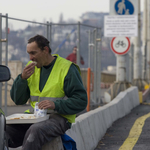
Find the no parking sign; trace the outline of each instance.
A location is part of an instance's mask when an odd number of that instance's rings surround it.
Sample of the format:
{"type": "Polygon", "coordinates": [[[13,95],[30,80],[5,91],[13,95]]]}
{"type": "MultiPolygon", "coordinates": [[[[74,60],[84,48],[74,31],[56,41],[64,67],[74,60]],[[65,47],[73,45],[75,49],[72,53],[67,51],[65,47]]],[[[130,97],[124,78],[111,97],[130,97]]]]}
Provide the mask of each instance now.
{"type": "Polygon", "coordinates": [[[111,42],[111,47],[112,51],[116,54],[123,55],[127,53],[129,51],[130,47],[130,39],[127,37],[114,37],[111,42]]]}

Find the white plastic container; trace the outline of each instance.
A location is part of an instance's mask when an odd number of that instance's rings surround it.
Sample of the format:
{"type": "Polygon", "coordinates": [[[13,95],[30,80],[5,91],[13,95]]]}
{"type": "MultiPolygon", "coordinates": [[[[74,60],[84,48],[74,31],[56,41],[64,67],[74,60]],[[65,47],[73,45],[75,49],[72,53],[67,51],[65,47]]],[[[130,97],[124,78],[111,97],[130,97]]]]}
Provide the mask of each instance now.
{"type": "Polygon", "coordinates": [[[47,115],[47,109],[39,109],[38,104],[40,103],[36,102],[34,110],[34,115],[37,117],[43,117],[47,115]]]}

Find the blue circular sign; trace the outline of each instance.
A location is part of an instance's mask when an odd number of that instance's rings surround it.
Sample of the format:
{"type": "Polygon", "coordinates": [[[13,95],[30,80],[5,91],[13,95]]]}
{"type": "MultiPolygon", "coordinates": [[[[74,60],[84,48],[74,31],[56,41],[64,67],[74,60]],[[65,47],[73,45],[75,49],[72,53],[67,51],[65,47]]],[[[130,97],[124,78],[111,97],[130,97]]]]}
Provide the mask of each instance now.
{"type": "Polygon", "coordinates": [[[134,7],[132,3],[128,0],[118,0],[115,4],[115,9],[117,14],[120,15],[132,15],[134,12],[134,7]]]}

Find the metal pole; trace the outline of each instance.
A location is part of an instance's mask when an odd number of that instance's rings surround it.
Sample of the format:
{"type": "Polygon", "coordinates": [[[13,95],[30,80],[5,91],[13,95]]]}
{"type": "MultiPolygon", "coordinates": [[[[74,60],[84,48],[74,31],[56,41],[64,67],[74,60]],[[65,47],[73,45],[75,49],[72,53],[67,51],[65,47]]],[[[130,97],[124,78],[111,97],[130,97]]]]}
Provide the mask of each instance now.
{"type": "Polygon", "coordinates": [[[91,48],[90,44],[91,42],[91,31],[89,29],[88,34],[89,35],[88,42],[88,68],[92,67],[91,66],[91,59],[90,61],[91,58],[91,54],[90,56],[91,51],[90,47],[91,48]]]}
{"type": "Polygon", "coordinates": [[[127,61],[126,65],[127,73],[126,74],[126,78],[129,83],[133,82],[132,81],[132,68],[133,70],[132,65],[132,61],[133,57],[132,52],[132,48],[133,44],[131,42],[130,50],[127,54],[127,58],[126,63],[127,61]],[[128,66],[129,66],[129,67],[128,68],[128,66]]]}
{"type": "Polygon", "coordinates": [[[144,52],[145,53],[144,57],[143,61],[144,59],[144,68],[143,66],[144,70],[143,79],[145,79],[146,82],[148,78],[147,77],[147,68],[146,70],[147,66],[147,43],[146,41],[144,52]]]}
{"type": "Polygon", "coordinates": [[[2,14],[0,12],[0,66],[2,63],[2,40],[1,42],[2,36],[2,14]]]}
{"type": "Polygon", "coordinates": [[[47,38],[49,41],[49,22],[47,20],[47,38]]]}
{"type": "Polygon", "coordinates": [[[140,36],[141,38],[140,33],[140,26],[141,28],[140,23],[140,0],[138,0],[138,37],[135,37],[134,48],[134,79],[138,80],[142,78],[141,75],[142,75],[142,71],[141,71],[142,69],[141,64],[142,66],[141,61],[142,63],[141,58],[140,41],[140,36]]]}
{"type": "Polygon", "coordinates": [[[147,61],[146,65],[147,63],[146,70],[147,70],[146,75],[149,83],[150,81],[150,1],[148,0],[147,8],[148,6],[147,18],[148,22],[147,20],[147,51],[146,49],[147,53],[147,57],[146,55],[147,59],[147,61]]]}
{"type": "Polygon", "coordinates": [[[100,102],[98,101],[99,97],[99,93],[97,92],[100,87],[99,86],[99,64],[98,63],[100,58],[99,57],[98,43],[97,38],[98,40],[98,31],[96,28],[96,36],[95,34],[96,38],[95,36],[96,46],[96,103],[100,102]]]}
{"type": "Polygon", "coordinates": [[[119,55],[115,54],[116,60],[116,81],[118,81],[118,69],[119,71],[118,66],[118,57],[117,56],[119,55]]]}
{"type": "Polygon", "coordinates": [[[77,48],[78,46],[77,51],[77,62],[76,62],[79,67],[80,67],[80,22],[78,22],[78,43],[77,48]]]}
{"type": "MultiPolygon", "coordinates": [[[[101,41],[100,43],[101,39],[101,32],[100,30],[99,37],[98,39],[98,35],[96,41],[99,43],[97,47],[97,69],[98,73],[97,74],[97,103],[100,103],[101,93],[101,41]]],[[[97,32],[98,34],[98,29],[97,32]]]]}
{"type": "Polygon", "coordinates": [[[142,68],[143,66],[142,79],[145,79],[146,75],[145,77],[146,71],[146,64],[144,62],[147,61],[146,49],[147,45],[146,47],[147,43],[147,28],[148,30],[147,26],[147,22],[148,24],[147,19],[148,19],[147,16],[147,0],[144,0],[144,4],[143,17],[143,33],[142,31],[143,35],[143,42],[141,43],[143,43],[142,47],[143,61],[142,65],[143,64],[142,68]]]}
{"type": "Polygon", "coordinates": [[[125,81],[126,69],[126,65],[125,61],[126,63],[125,59],[126,61],[125,55],[117,55],[118,69],[117,73],[118,73],[117,77],[118,75],[118,81],[124,82],[125,81]]]}
{"type": "Polygon", "coordinates": [[[90,63],[91,70],[93,73],[94,65],[94,31],[92,31],[91,34],[91,41],[90,48],[91,52],[90,53],[91,57],[90,60],[91,58],[90,63]]]}
{"type": "Polygon", "coordinates": [[[126,74],[125,79],[127,82],[131,82],[129,81],[130,79],[129,66],[130,60],[129,56],[130,50],[125,56],[126,62],[125,72],[126,74]]]}
{"type": "MultiPolygon", "coordinates": [[[[8,14],[6,14],[6,47],[5,60],[5,65],[8,66],[8,14]]],[[[7,82],[5,82],[5,114],[7,117],[7,82]]]]}
{"type": "Polygon", "coordinates": [[[91,57],[90,58],[91,60],[90,61],[91,73],[92,87],[91,86],[92,90],[90,94],[91,99],[92,103],[95,99],[94,98],[94,32],[92,29],[91,34],[91,39],[90,37],[91,41],[90,48],[91,52],[90,53],[91,57]]]}
{"type": "MultiPolygon", "coordinates": [[[[2,14],[0,12],[0,66],[2,63],[2,41],[1,43],[2,35],[2,14]]],[[[0,108],[2,108],[2,83],[0,83],[0,108]]]]}
{"type": "Polygon", "coordinates": [[[132,83],[133,77],[133,50],[134,46],[132,42],[129,55],[130,60],[129,58],[129,82],[132,83]]]}
{"type": "Polygon", "coordinates": [[[50,46],[52,46],[52,39],[51,41],[52,37],[52,23],[50,23],[50,46]]]}
{"type": "Polygon", "coordinates": [[[96,44],[97,44],[96,40],[97,36],[97,31],[98,30],[94,29],[94,40],[93,38],[94,42],[94,100],[96,103],[97,95],[97,69],[96,71],[97,67],[97,63],[96,65],[97,59],[96,60],[97,57],[97,52],[96,54],[97,48],[96,44]]]}

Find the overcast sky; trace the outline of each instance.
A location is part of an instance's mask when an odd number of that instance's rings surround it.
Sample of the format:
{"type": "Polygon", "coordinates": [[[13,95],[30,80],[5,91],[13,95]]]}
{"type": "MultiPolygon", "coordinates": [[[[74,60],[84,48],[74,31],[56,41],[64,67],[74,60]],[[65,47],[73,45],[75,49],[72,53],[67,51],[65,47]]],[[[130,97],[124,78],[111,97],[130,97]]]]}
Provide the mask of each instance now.
{"type": "MultiPolygon", "coordinates": [[[[53,23],[57,23],[59,19],[60,14],[63,13],[63,16],[64,20],[69,20],[67,19],[72,18],[78,21],[80,16],[84,13],[87,12],[91,11],[96,12],[109,12],[109,1],[111,0],[0,0],[0,14],[1,12],[4,16],[7,12],[9,17],[18,18],[20,19],[34,21],[32,20],[39,22],[43,22],[44,20],[48,21],[52,20],[53,23]]],[[[141,0],[141,10],[143,10],[143,0],[141,0]]]]}

